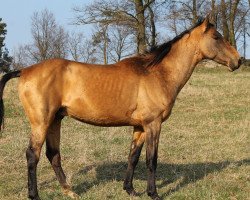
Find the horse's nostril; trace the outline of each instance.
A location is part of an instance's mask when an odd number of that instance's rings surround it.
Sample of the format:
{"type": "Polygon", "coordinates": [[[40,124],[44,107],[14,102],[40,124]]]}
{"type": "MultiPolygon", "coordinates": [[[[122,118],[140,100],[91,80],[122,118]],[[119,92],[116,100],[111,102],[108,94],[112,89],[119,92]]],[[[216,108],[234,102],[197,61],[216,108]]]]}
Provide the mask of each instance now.
{"type": "Polygon", "coordinates": [[[244,57],[241,57],[238,62],[239,67],[241,64],[243,64],[244,60],[245,60],[244,57]]]}
{"type": "Polygon", "coordinates": [[[245,62],[245,58],[243,57],[241,57],[240,60],[239,65],[243,64],[245,62]]]}

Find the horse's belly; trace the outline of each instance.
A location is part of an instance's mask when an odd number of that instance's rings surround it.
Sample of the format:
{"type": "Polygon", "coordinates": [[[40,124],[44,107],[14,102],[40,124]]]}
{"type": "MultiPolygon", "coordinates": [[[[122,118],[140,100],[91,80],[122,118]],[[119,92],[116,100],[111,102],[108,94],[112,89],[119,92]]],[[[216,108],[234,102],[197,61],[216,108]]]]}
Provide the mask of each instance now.
{"type": "Polygon", "coordinates": [[[78,120],[91,124],[103,126],[117,126],[128,125],[132,124],[131,117],[132,114],[134,109],[135,109],[136,105],[130,105],[126,103],[128,102],[124,102],[114,103],[116,102],[105,104],[98,104],[93,102],[89,103],[83,101],[79,99],[71,103],[71,105],[67,105],[66,108],[67,115],[78,120]]]}
{"type": "Polygon", "coordinates": [[[73,83],[69,84],[64,87],[64,93],[62,99],[62,104],[67,110],[68,115],[88,123],[100,125],[117,125],[130,124],[130,120],[133,110],[136,106],[138,86],[138,78],[134,76],[130,75],[125,76],[121,71],[111,71],[110,70],[108,74],[105,70],[102,73],[87,71],[81,75],[82,78],[77,81],[75,79],[73,83]]]}

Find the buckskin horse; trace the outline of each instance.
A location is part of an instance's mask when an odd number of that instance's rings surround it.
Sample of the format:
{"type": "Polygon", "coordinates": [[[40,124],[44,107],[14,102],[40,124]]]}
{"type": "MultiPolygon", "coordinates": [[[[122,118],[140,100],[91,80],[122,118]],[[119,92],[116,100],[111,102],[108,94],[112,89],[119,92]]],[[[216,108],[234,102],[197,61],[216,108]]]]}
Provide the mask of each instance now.
{"type": "Polygon", "coordinates": [[[36,172],[42,146],[46,140],[46,155],[52,166],[64,192],[73,198],[77,196],[70,188],[66,180],[65,174],[61,166],[60,145],[60,133],[61,121],[66,115],[86,123],[101,126],[133,126],[134,130],[123,189],[130,195],[136,195],[132,182],[134,173],[144,142],[146,146],[146,163],[148,172],[147,187],[147,194],[153,199],[159,199],[155,183],[159,137],[162,123],[169,117],[176,98],[178,94],[190,77],[196,65],[205,58],[227,66],[231,72],[240,67],[241,60],[239,54],[221,35],[207,17],[190,29],[185,31],[174,39],[161,45],[142,55],[138,55],[124,59],[114,64],[106,65],[89,64],[60,59],[47,60],[21,70],[8,73],[3,76],[0,82],[0,122],[3,122],[4,110],[2,97],[4,87],[7,81],[15,77],[19,77],[19,96],[31,126],[31,133],[29,145],[26,152],[28,171],[28,195],[30,199],[36,200],[40,199],[38,193],[36,172]]]}

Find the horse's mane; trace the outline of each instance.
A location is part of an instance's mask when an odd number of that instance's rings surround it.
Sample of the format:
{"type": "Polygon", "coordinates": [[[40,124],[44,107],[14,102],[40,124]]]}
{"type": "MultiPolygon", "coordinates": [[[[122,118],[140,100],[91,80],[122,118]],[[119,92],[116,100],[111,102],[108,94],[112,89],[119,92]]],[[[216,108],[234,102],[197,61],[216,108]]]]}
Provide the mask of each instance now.
{"type": "Polygon", "coordinates": [[[191,28],[184,31],[173,39],[158,46],[156,46],[152,47],[149,51],[147,51],[142,55],[139,57],[143,57],[147,60],[145,63],[144,67],[148,68],[156,65],[162,61],[165,56],[169,53],[173,44],[181,39],[184,35],[188,34],[195,28],[199,26],[203,23],[204,19],[205,18],[199,18],[198,22],[193,26],[191,28]]]}

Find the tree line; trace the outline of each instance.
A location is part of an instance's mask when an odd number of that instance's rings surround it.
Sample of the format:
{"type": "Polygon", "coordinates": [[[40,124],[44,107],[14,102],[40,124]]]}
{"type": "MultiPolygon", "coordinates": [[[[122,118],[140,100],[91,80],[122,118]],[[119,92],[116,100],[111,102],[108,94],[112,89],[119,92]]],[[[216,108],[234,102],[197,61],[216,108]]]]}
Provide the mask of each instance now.
{"type": "Polygon", "coordinates": [[[9,57],[9,52],[5,45],[4,41],[7,33],[7,28],[6,30],[7,24],[2,21],[2,18],[0,18],[0,70],[3,72],[8,72],[12,61],[12,57],[10,55],[9,57]]]}
{"type": "Polygon", "coordinates": [[[174,1],[166,0],[96,0],[85,6],[79,5],[71,8],[74,15],[74,20],[69,22],[75,25],[82,26],[91,25],[93,32],[91,36],[88,36],[84,33],[74,33],[67,31],[64,27],[57,23],[54,15],[50,11],[46,9],[40,12],[35,12],[31,19],[32,44],[24,44],[15,49],[13,56],[13,68],[19,68],[51,58],[67,58],[79,61],[93,63],[101,63],[105,64],[117,62],[123,58],[136,53],[141,54],[159,44],[174,37],[197,23],[200,17],[198,16],[205,16],[210,13],[218,29],[226,39],[242,53],[242,57],[246,55],[246,49],[250,35],[250,0],[178,0],[174,1]]]}

